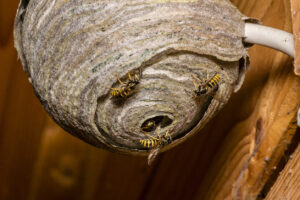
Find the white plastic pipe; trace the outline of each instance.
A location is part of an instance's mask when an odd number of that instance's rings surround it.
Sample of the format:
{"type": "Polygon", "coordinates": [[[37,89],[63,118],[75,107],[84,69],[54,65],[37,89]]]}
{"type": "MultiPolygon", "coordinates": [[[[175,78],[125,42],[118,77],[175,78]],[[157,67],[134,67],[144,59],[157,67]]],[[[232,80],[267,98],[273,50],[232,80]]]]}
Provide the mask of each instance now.
{"type": "Polygon", "coordinates": [[[250,23],[246,23],[245,26],[245,42],[262,45],[268,47],[278,50],[292,57],[294,57],[294,42],[293,35],[290,33],[277,29],[261,25],[250,23]]]}
{"type": "MultiPolygon", "coordinates": [[[[246,23],[245,26],[245,37],[244,41],[250,43],[257,44],[272,48],[280,51],[294,58],[294,39],[292,34],[281,30],[261,25],[250,23],[246,23]]],[[[298,109],[297,119],[297,123],[300,128],[300,109],[298,109]]]]}

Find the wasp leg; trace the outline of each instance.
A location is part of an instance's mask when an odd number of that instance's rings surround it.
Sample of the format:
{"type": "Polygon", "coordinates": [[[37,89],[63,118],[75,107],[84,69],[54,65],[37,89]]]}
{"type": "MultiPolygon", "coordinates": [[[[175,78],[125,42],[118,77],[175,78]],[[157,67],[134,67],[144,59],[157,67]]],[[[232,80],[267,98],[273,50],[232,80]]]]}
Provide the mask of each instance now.
{"type": "Polygon", "coordinates": [[[119,75],[115,75],[115,76],[120,84],[124,84],[126,83],[122,82],[118,76],[119,75]]]}
{"type": "Polygon", "coordinates": [[[169,135],[169,130],[165,133],[164,137],[167,143],[170,143],[172,140],[172,138],[170,134],[169,135]]]}
{"type": "Polygon", "coordinates": [[[124,98],[125,97],[126,97],[126,94],[124,91],[125,94],[121,93],[123,92],[119,90],[120,96],[124,98]],[[124,95],[125,95],[125,96],[124,96],[124,95]]]}
{"type": "Polygon", "coordinates": [[[138,75],[136,74],[134,75],[135,79],[135,80],[139,81],[140,79],[138,75]]]}
{"type": "Polygon", "coordinates": [[[165,137],[169,137],[172,142],[172,138],[170,134],[169,135],[169,130],[168,130],[165,135],[165,137]]]}
{"type": "Polygon", "coordinates": [[[157,138],[156,139],[159,145],[163,144],[162,143],[162,139],[161,134],[160,136],[157,132],[157,138]]]}
{"type": "Polygon", "coordinates": [[[149,139],[147,144],[149,145],[147,146],[149,149],[150,145],[151,139],[150,141],[149,139]]]}
{"type": "Polygon", "coordinates": [[[123,90],[123,95],[128,96],[128,92],[127,92],[123,90]]]}
{"type": "Polygon", "coordinates": [[[202,83],[202,80],[196,77],[192,74],[191,77],[192,75],[192,79],[193,78],[199,82],[202,83]]]}
{"type": "Polygon", "coordinates": [[[129,72],[128,73],[128,77],[130,81],[134,81],[133,80],[129,72]]]}
{"type": "Polygon", "coordinates": [[[146,140],[140,140],[140,142],[145,148],[146,146],[146,140]]]}
{"type": "Polygon", "coordinates": [[[201,85],[197,84],[194,80],[193,83],[196,88],[197,88],[201,85]]]}

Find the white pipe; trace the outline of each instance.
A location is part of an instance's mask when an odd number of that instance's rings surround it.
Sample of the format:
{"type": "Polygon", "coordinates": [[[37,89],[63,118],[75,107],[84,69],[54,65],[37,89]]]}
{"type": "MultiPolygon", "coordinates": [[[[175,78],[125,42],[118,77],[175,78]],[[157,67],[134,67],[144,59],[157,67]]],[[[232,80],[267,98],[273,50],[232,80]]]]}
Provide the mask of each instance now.
{"type": "Polygon", "coordinates": [[[290,33],[277,29],[265,26],[252,23],[246,23],[245,26],[245,42],[262,45],[265,46],[281,51],[284,53],[288,54],[289,56],[294,57],[294,42],[293,35],[290,33]]]}
{"type": "MultiPolygon", "coordinates": [[[[250,23],[246,23],[245,26],[245,37],[244,41],[250,43],[257,44],[272,48],[281,51],[294,58],[294,39],[292,34],[281,30],[256,24],[250,23]]],[[[298,109],[297,119],[297,123],[300,128],[300,109],[298,109]]]]}

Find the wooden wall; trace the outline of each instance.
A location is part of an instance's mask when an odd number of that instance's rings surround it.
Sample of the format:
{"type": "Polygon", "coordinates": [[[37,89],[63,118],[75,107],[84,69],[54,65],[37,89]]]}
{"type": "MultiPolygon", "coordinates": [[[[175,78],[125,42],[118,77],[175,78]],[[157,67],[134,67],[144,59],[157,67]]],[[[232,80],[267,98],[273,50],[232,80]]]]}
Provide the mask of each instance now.
{"type": "MultiPolygon", "coordinates": [[[[143,200],[170,199],[174,200],[189,199],[254,199],[266,196],[270,188],[276,180],[278,173],[277,167],[282,163],[282,159],[288,160],[288,156],[292,151],[290,143],[297,145],[299,141],[299,130],[296,134],[296,111],[299,107],[300,91],[300,79],[293,74],[292,59],[277,51],[256,45],[250,49],[251,66],[242,89],[232,97],[230,101],[220,113],[197,135],[175,148],[161,155],[157,161],[151,167],[147,166],[146,158],[115,154],[91,146],[66,133],[49,118],[37,99],[17,57],[13,44],[13,22],[17,6],[19,0],[0,0],[0,159],[0,200],[45,200],[62,199],[66,200],[117,199],[143,200]]],[[[245,14],[259,19],[266,25],[292,32],[292,24],[289,0],[231,0],[245,14]]]]}

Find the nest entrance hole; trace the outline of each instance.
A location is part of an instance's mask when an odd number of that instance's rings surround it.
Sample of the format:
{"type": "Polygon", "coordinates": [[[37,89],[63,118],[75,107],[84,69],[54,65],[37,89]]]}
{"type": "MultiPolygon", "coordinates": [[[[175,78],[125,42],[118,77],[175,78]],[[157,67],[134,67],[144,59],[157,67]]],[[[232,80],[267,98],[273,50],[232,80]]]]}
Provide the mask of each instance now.
{"type": "Polygon", "coordinates": [[[171,119],[167,116],[158,116],[145,120],[141,126],[141,129],[146,132],[152,132],[158,129],[164,128],[172,124],[173,120],[171,119]]]}

